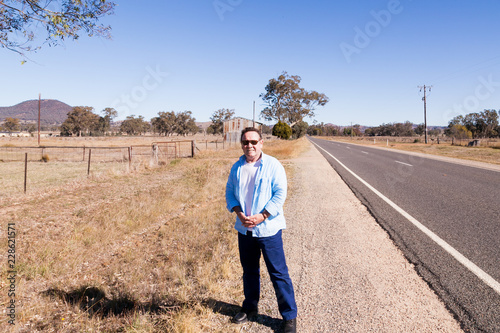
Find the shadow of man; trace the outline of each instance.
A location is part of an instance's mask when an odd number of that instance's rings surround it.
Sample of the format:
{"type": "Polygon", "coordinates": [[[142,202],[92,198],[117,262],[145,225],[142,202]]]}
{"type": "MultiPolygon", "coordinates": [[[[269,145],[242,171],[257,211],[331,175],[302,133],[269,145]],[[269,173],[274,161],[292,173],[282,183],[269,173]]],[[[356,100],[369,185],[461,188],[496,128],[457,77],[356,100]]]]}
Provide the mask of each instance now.
{"type": "MultiPolygon", "coordinates": [[[[202,305],[212,309],[214,313],[217,313],[228,317],[228,322],[241,310],[241,306],[220,301],[211,298],[202,302],[202,305]]],[[[282,325],[284,320],[275,318],[262,314],[258,314],[250,319],[249,320],[250,322],[254,322],[259,324],[271,328],[275,332],[282,332],[283,330],[282,325]]]]}

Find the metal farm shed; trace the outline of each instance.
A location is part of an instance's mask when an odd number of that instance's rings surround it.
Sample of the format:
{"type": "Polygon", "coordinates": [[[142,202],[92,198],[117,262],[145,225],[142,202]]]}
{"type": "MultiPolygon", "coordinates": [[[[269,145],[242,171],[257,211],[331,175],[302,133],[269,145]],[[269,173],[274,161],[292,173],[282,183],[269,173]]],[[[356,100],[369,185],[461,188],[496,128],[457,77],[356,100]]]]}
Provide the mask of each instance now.
{"type": "Polygon", "coordinates": [[[236,117],[226,121],[224,123],[223,133],[224,137],[224,141],[232,143],[239,143],[241,135],[242,130],[247,127],[254,127],[260,130],[263,124],[255,121],[240,117],[236,117]]]}

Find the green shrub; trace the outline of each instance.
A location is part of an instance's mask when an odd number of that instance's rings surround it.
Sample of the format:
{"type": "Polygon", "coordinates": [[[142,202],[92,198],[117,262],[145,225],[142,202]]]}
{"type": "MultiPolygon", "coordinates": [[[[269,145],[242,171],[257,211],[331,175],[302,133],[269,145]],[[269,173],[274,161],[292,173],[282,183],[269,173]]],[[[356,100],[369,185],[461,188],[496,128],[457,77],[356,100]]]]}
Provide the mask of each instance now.
{"type": "Polygon", "coordinates": [[[292,134],[292,130],[289,125],[280,121],[278,123],[274,125],[272,133],[272,135],[279,137],[279,138],[288,140],[292,134]]]}

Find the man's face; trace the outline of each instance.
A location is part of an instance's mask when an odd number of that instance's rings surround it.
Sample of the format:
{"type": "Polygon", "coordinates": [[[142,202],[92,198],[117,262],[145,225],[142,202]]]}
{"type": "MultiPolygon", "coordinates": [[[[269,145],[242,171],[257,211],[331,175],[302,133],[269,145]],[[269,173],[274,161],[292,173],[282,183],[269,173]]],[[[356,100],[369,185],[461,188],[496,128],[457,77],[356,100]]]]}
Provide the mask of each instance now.
{"type": "Polygon", "coordinates": [[[249,131],[243,135],[242,140],[242,148],[243,152],[246,157],[247,162],[256,162],[260,157],[262,151],[263,141],[259,136],[258,132],[253,131],[249,131]],[[254,142],[247,142],[252,141],[254,142]]]}

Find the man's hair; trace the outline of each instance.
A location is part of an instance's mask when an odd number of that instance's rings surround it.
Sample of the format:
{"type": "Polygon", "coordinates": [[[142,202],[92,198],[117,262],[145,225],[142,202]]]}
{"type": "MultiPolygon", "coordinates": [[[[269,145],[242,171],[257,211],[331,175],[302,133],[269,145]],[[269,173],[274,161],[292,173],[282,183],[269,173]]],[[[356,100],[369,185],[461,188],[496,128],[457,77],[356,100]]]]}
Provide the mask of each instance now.
{"type": "Polygon", "coordinates": [[[257,132],[259,136],[259,140],[262,140],[262,136],[260,130],[256,128],[252,127],[248,127],[244,129],[243,129],[241,134],[240,141],[240,143],[243,139],[244,134],[248,132],[257,132]]]}

